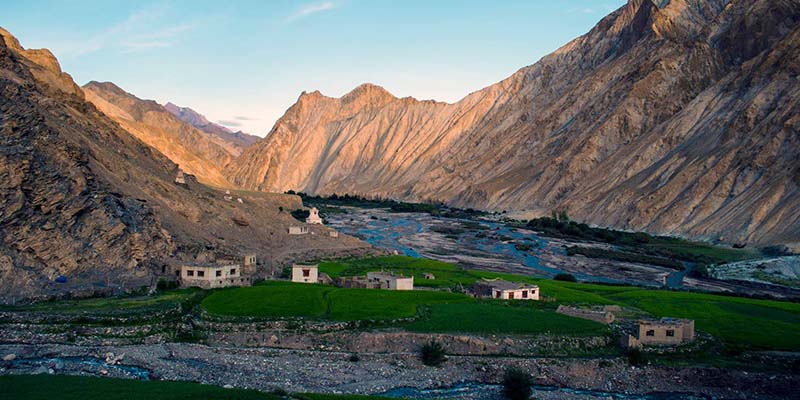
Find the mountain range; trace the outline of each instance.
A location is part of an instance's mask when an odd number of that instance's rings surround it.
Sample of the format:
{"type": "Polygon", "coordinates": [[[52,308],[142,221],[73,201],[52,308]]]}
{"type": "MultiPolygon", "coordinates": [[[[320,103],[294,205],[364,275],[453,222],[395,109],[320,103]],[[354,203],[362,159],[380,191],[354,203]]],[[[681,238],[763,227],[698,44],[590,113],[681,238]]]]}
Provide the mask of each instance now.
{"type": "Polygon", "coordinates": [[[0,209],[0,303],[64,295],[118,292],[140,287],[152,287],[165,266],[206,257],[208,253],[237,258],[249,253],[257,254],[264,272],[297,259],[363,251],[370,247],[365,243],[342,234],[335,239],[326,234],[327,227],[312,227],[313,235],[289,236],[288,227],[298,223],[288,212],[303,206],[298,196],[240,191],[230,196],[199,183],[193,175],[185,175],[185,183],[175,182],[180,169],[168,156],[181,163],[204,156],[203,162],[227,162],[234,157],[159,106],[153,102],[142,101],[109,84],[91,84],[82,90],[62,68],[49,50],[25,50],[10,33],[0,28],[0,209]],[[114,101],[101,102],[95,94],[102,93],[114,101]],[[174,130],[160,129],[174,125],[174,130]]]}
{"type": "Polygon", "coordinates": [[[241,152],[241,150],[248,147],[256,142],[260,138],[240,131],[233,131],[221,125],[208,121],[205,116],[188,107],[180,107],[171,102],[164,104],[164,108],[181,120],[205,132],[216,136],[225,141],[233,144],[237,151],[237,157],[241,152]]]}
{"type": "Polygon", "coordinates": [[[584,35],[498,83],[475,92],[452,104],[396,97],[377,85],[364,84],[338,99],[317,92],[303,93],[264,139],[249,147],[222,172],[233,184],[252,190],[281,192],[290,189],[316,194],[349,193],[418,201],[440,201],[457,206],[514,211],[532,216],[549,214],[553,210],[567,210],[573,218],[596,225],[694,237],[732,243],[798,243],[800,239],[800,104],[800,2],[789,0],[631,0],[584,35]]]}
{"type": "Polygon", "coordinates": [[[188,108],[141,99],[109,82],[91,82],[79,88],[48,49],[27,50],[7,31],[0,29],[0,302],[84,290],[119,290],[152,284],[160,268],[210,252],[234,256],[255,251],[266,266],[278,266],[294,259],[366,251],[369,246],[355,238],[323,235],[288,236],[286,228],[296,223],[288,211],[303,207],[299,197],[280,194],[289,189],[316,194],[356,194],[416,201],[440,201],[453,205],[535,216],[566,209],[574,219],[597,225],[753,245],[800,244],[800,2],[789,0],[632,0],[600,21],[591,31],[498,83],[472,93],[454,104],[396,97],[378,85],[363,84],[338,99],[317,92],[303,93],[263,140],[226,129],[188,108]],[[187,173],[186,184],[175,183],[179,171],[187,173]]]}

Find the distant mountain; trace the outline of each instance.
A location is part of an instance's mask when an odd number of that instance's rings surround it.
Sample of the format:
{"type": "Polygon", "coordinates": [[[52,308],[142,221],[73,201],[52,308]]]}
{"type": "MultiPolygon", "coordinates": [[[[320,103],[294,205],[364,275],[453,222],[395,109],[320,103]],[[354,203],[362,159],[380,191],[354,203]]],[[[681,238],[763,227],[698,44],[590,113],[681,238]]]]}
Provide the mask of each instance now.
{"type": "Polygon", "coordinates": [[[154,101],[140,99],[109,82],[98,82],[92,81],[83,86],[86,99],[132,134],[165,155],[180,166],[186,172],[195,175],[201,182],[221,187],[228,187],[232,186],[222,174],[222,169],[234,158],[239,155],[240,149],[216,136],[197,129],[175,117],[163,107],[154,101]]]}
{"type": "Polygon", "coordinates": [[[453,205],[528,212],[538,216],[564,207],[576,219],[599,225],[736,242],[763,243],[797,243],[800,239],[800,19],[800,2],[789,0],[632,0],[600,21],[591,31],[500,82],[476,92],[453,104],[394,97],[378,86],[363,85],[339,99],[317,93],[303,93],[263,140],[255,144],[225,169],[230,181],[250,189],[269,191],[300,190],[316,194],[339,193],[380,195],[409,200],[441,200],[453,205]]]}
{"type": "Polygon", "coordinates": [[[163,106],[164,108],[181,120],[203,131],[214,135],[232,144],[237,147],[237,154],[260,139],[258,136],[251,135],[240,131],[235,132],[221,125],[208,121],[205,116],[188,107],[181,107],[169,102],[163,106]]]}
{"type": "MultiPolygon", "coordinates": [[[[173,182],[180,168],[152,146],[122,128],[139,128],[138,121],[165,121],[158,110],[175,119],[160,106],[141,101],[108,84],[90,85],[116,94],[113,100],[125,107],[106,108],[123,123],[118,123],[85,99],[83,93],[48,50],[25,50],[11,34],[0,28],[0,202],[0,303],[78,292],[115,291],[153,285],[162,266],[191,259],[200,252],[210,251],[235,257],[253,251],[265,266],[276,266],[299,259],[360,251],[366,244],[343,234],[334,239],[325,234],[289,236],[286,229],[297,221],[286,211],[303,206],[297,195],[236,193],[243,201],[226,200],[223,193],[199,184],[192,175],[186,176],[186,185],[173,182]]],[[[164,137],[170,141],[180,140],[192,133],[184,132],[164,137]]]]}

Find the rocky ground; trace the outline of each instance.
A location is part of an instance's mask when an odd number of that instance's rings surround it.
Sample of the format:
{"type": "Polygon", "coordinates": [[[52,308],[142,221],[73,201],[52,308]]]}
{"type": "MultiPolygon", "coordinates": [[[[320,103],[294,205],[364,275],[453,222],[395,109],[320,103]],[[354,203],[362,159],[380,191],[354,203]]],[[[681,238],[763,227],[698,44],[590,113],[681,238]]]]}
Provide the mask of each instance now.
{"type": "MultiPolygon", "coordinates": [[[[578,359],[453,356],[441,367],[427,367],[422,364],[415,353],[362,353],[358,362],[349,361],[351,353],[255,348],[213,347],[194,344],[160,344],[124,346],[22,345],[0,345],[0,353],[4,358],[0,374],[39,373],[81,374],[141,378],[144,370],[151,379],[186,380],[218,385],[267,390],[278,388],[294,392],[346,393],[376,394],[409,387],[426,389],[449,388],[466,382],[497,383],[505,369],[512,366],[523,368],[531,372],[536,383],[560,399],[564,393],[553,390],[565,387],[598,391],[606,394],[619,393],[631,395],[655,392],[684,393],[735,399],[766,398],[791,398],[800,380],[797,375],[752,373],[706,368],[633,367],[621,359],[596,360],[578,359]]],[[[577,398],[597,398],[570,393],[577,398]]]]}

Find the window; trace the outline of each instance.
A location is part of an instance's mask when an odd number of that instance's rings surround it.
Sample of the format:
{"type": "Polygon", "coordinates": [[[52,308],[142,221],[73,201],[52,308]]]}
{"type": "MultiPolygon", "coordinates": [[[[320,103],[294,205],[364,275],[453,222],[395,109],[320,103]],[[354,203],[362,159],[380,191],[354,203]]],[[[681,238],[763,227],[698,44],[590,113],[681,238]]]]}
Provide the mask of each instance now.
{"type": "Polygon", "coordinates": [[[646,332],[646,336],[652,337],[655,336],[655,331],[653,330],[647,330],[646,332]]]}
{"type": "Polygon", "coordinates": [[[675,331],[671,329],[667,330],[666,331],[666,336],[669,337],[674,337],[675,331]]]}
{"type": "Polygon", "coordinates": [[[216,277],[220,277],[222,276],[222,272],[221,270],[217,270],[216,273],[216,277]]]}
{"type": "Polygon", "coordinates": [[[175,273],[176,276],[180,276],[180,272],[181,272],[180,270],[176,270],[175,273]]]}
{"type": "Polygon", "coordinates": [[[187,276],[194,276],[194,271],[192,270],[187,270],[186,273],[187,276]]]}
{"type": "Polygon", "coordinates": [[[496,293],[496,297],[495,295],[496,298],[501,298],[501,292],[499,291],[494,292],[496,293]]]}
{"type": "Polygon", "coordinates": [[[528,291],[526,290],[524,290],[520,293],[522,293],[522,298],[528,298],[528,291]]]}
{"type": "Polygon", "coordinates": [[[515,298],[514,296],[514,292],[509,292],[508,297],[509,299],[513,299],[515,298]]]}
{"type": "Polygon", "coordinates": [[[303,269],[302,272],[303,277],[310,277],[310,270],[308,269],[303,269]]]}
{"type": "Polygon", "coordinates": [[[200,270],[198,271],[197,272],[197,276],[200,277],[204,277],[205,274],[204,271],[200,270]]]}
{"type": "Polygon", "coordinates": [[[230,275],[234,275],[236,274],[236,270],[235,268],[230,270],[230,275]]]}

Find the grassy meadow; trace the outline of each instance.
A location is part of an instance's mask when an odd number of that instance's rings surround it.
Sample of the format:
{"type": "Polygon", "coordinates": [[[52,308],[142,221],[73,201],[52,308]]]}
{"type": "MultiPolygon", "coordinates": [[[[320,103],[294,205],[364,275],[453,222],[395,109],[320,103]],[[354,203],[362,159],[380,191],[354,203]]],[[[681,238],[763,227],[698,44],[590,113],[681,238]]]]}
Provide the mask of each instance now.
{"type": "Polygon", "coordinates": [[[208,312],[217,316],[273,318],[300,317],[341,321],[387,321],[416,317],[410,322],[404,321],[391,325],[421,332],[506,333],[532,334],[549,333],[571,336],[604,335],[610,331],[602,324],[556,314],[550,305],[537,302],[508,302],[493,300],[475,299],[465,294],[431,290],[399,291],[337,288],[330,286],[272,281],[252,287],[218,290],[203,300],[202,307],[208,312]]]}
{"type": "MultiPolygon", "coordinates": [[[[336,276],[362,275],[369,271],[384,270],[414,275],[416,286],[438,288],[468,286],[482,278],[500,278],[511,281],[535,283],[540,287],[542,296],[551,301],[536,305],[539,309],[492,308],[490,312],[483,312],[482,305],[474,304],[457,306],[441,305],[432,306],[430,314],[408,326],[411,330],[430,331],[457,327],[467,332],[492,332],[499,325],[507,333],[534,332],[535,328],[520,329],[517,314],[531,316],[522,320],[533,324],[535,312],[550,314],[549,309],[561,304],[616,305],[636,309],[656,317],[677,317],[694,319],[698,330],[708,333],[730,344],[760,349],[800,350],[800,304],[796,303],[690,292],[650,289],[631,286],[619,286],[566,282],[484,271],[462,269],[455,265],[438,261],[400,256],[389,256],[364,259],[342,260],[320,263],[320,270],[336,276]],[[422,273],[433,273],[437,278],[432,281],[421,279],[422,273]],[[506,324],[489,324],[495,317],[506,324]]],[[[549,319],[554,327],[559,323],[551,315],[549,319]]],[[[576,323],[570,328],[580,330],[576,323]]]]}
{"type": "Polygon", "coordinates": [[[152,381],[57,375],[12,375],[10,376],[0,376],[0,398],[35,400],[125,400],[129,399],[172,400],[212,399],[221,400],[346,400],[379,399],[377,397],[342,395],[327,395],[305,394],[277,395],[252,390],[238,389],[227,389],[217,386],[188,382],[152,381]]]}

